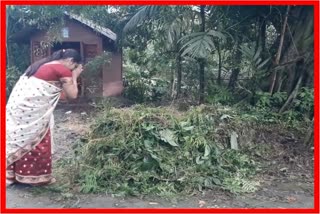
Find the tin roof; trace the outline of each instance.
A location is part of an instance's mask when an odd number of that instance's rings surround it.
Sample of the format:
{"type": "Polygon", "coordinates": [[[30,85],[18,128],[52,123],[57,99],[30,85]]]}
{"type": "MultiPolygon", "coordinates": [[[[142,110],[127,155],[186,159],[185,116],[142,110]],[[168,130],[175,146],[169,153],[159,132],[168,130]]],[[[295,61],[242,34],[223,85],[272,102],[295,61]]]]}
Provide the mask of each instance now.
{"type": "Polygon", "coordinates": [[[101,34],[109,38],[114,41],[117,39],[117,35],[114,32],[107,28],[101,26],[95,23],[94,22],[83,17],[75,14],[65,12],[65,14],[71,18],[72,19],[74,19],[91,28],[101,34]]]}

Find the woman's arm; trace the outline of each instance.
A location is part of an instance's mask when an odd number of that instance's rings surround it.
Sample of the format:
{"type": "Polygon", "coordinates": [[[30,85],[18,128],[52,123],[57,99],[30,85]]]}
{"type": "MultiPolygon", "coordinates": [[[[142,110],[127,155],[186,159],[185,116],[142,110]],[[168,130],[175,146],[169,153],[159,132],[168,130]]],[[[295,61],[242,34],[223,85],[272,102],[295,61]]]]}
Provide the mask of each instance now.
{"type": "Polygon", "coordinates": [[[77,78],[78,78],[82,71],[83,70],[82,65],[79,65],[76,69],[72,71],[72,77],[64,77],[59,80],[62,82],[62,87],[67,97],[67,98],[72,99],[76,99],[78,94],[77,78]]]}

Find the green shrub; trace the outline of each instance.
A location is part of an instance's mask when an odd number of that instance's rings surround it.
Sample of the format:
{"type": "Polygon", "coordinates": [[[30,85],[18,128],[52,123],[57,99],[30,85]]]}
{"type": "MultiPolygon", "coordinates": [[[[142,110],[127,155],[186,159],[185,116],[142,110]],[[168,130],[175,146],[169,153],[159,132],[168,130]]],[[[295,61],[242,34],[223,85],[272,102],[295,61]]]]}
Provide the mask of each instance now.
{"type": "Polygon", "coordinates": [[[232,104],[234,102],[234,98],[232,94],[227,87],[214,85],[212,85],[212,84],[208,86],[208,94],[206,98],[207,102],[212,104],[217,103],[228,105],[232,104]]]}

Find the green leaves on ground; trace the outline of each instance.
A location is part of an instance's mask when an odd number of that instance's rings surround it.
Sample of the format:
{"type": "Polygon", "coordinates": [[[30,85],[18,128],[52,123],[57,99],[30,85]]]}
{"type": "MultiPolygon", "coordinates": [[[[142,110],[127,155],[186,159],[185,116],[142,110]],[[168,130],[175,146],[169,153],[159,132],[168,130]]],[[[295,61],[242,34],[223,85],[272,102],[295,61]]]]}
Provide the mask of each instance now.
{"type": "MultiPolygon", "coordinates": [[[[178,112],[169,108],[148,108],[140,106],[127,109],[107,109],[97,120],[93,126],[91,132],[85,142],[80,143],[76,151],[78,163],[78,173],[74,182],[79,183],[83,192],[105,192],[123,195],[130,195],[153,194],[163,196],[174,195],[182,193],[191,193],[198,190],[217,188],[225,189],[234,192],[250,192],[256,190],[258,183],[252,180],[258,165],[240,150],[234,150],[230,148],[230,141],[224,141],[218,134],[218,128],[222,122],[219,118],[224,114],[213,107],[196,107],[186,112],[178,112]]],[[[226,129],[226,133],[232,132],[226,129]]]]}

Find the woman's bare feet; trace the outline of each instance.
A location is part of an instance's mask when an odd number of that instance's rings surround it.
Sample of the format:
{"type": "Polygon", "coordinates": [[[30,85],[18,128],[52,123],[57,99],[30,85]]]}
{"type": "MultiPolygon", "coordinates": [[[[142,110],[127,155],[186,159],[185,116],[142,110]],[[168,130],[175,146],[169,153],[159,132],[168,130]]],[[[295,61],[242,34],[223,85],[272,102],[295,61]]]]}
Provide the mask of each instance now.
{"type": "Polygon", "coordinates": [[[6,180],[6,187],[7,187],[13,184],[14,182],[14,181],[7,179],[6,180]]]}

